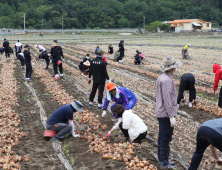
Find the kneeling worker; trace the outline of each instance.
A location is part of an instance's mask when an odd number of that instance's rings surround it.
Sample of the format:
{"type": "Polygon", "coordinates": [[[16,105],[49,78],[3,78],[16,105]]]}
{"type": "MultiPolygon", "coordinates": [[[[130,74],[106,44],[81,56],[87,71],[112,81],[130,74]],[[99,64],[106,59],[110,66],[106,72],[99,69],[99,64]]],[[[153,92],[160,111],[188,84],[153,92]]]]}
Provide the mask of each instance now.
{"type": "Polygon", "coordinates": [[[106,135],[107,139],[109,137],[112,132],[118,129],[120,129],[124,135],[130,142],[141,141],[141,140],[146,138],[147,132],[147,127],[139,116],[133,113],[132,110],[125,110],[125,107],[120,104],[116,104],[113,109],[113,112],[119,117],[118,121],[114,126],[106,135]]]}
{"type": "Polygon", "coordinates": [[[79,135],[76,135],[74,131],[73,114],[73,113],[78,111],[82,112],[82,108],[83,106],[81,102],[77,101],[73,102],[72,101],[70,105],[64,105],[57,109],[50,117],[47,122],[47,124],[46,129],[49,130],[56,131],[57,133],[53,138],[52,136],[51,141],[54,142],[60,143],[60,141],[59,140],[64,138],[66,134],[70,132],[71,131],[73,137],[79,137],[79,135]]]}
{"type": "Polygon", "coordinates": [[[196,106],[196,100],[195,102],[196,96],[196,90],[194,84],[195,86],[195,79],[194,75],[190,73],[187,73],[182,75],[180,84],[179,88],[179,92],[177,100],[177,108],[179,108],[179,104],[180,104],[182,98],[182,102],[185,102],[183,94],[184,92],[184,90],[189,90],[189,107],[192,107],[192,101],[194,100],[193,104],[194,103],[196,106]]]}
{"type": "Polygon", "coordinates": [[[103,107],[103,112],[102,117],[106,116],[106,110],[108,107],[110,99],[111,100],[115,102],[111,107],[111,111],[113,112],[113,115],[115,118],[119,118],[118,117],[113,111],[113,107],[117,104],[120,104],[124,106],[126,110],[129,110],[133,108],[137,102],[137,98],[135,94],[129,90],[123,87],[118,87],[120,88],[115,87],[115,84],[111,83],[108,83],[107,86],[107,94],[103,107]]]}

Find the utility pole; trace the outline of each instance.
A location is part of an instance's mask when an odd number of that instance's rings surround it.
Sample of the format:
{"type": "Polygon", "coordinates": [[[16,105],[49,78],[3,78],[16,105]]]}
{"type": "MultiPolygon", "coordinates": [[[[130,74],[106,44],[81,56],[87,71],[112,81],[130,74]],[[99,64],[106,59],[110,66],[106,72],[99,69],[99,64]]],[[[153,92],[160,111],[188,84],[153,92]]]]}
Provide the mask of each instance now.
{"type": "Polygon", "coordinates": [[[62,34],[63,32],[63,16],[62,18],[62,34]]]}
{"type": "Polygon", "coordinates": [[[43,33],[43,18],[42,20],[42,27],[41,25],[42,35],[43,33]]]}
{"type": "Polygon", "coordinates": [[[25,30],[25,12],[24,14],[24,32],[25,30]]]}
{"type": "Polygon", "coordinates": [[[143,34],[145,34],[145,16],[143,16],[143,21],[144,19],[143,24],[143,34]]]}

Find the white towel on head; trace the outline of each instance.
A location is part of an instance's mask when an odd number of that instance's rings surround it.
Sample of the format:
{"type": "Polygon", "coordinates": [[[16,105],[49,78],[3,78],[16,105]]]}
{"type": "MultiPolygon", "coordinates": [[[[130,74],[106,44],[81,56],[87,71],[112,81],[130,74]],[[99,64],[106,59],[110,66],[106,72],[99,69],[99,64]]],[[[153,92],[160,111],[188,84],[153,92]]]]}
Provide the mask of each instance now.
{"type": "MultiPolygon", "coordinates": [[[[107,100],[110,101],[111,99],[111,92],[110,94],[109,90],[107,90],[107,100]]],[[[115,87],[116,89],[116,93],[115,97],[118,98],[119,98],[119,95],[117,87],[115,87]]]]}

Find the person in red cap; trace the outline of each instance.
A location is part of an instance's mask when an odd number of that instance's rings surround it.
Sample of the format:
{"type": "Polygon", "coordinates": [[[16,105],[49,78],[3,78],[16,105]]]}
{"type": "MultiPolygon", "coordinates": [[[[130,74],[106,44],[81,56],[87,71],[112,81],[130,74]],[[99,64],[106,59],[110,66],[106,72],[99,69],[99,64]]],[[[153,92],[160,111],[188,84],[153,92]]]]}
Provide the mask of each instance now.
{"type": "MultiPolygon", "coordinates": [[[[215,91],[217,90],[219,81],[220,80],[222,79],[222,69],[220,65],[218,64],[214,64],[213,69],[213,73],[215,73],[215,78],[213,90],[215,96],[215,91]]],[[[222,105],[222,89],[221,87],[219,95],[219,100],[218,105],[221,109],[222,105]]]]}
{"type": "MultiPolygon", "coordinates": [[[[126,110],[129,110],[133,108],[137,102],[137,98],[135,94],[129,90],[123,87],[116,88],[114,83],[108,83],[107,86],[107,95],[105,101],[104,101],[102,117],[106,116],[106,111],[108,107],[110,99],[111,100],[115,102],[111,107],[111,111],[113,112],[113,108],[116,104],[120,104],[124,106],[126,110]]],[[[119,118],[118,117],[114,112],[113,115],[115,118],[119,118]]]]}

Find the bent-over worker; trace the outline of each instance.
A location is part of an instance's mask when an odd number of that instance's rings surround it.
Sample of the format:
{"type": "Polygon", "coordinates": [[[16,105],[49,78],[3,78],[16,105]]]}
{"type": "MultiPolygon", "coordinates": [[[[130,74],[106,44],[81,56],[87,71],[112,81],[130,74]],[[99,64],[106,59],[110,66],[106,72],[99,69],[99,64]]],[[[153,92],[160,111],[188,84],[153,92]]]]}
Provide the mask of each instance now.
{"type": "MultiPolygon", "coordinates": [[[[215,73],[215,78],[213,90],[214,92],[214,96],[215,94],[216,89],[217,91],[219,80],[221,80],[222,78],[222,69],[220,65],[218,64],[214,64],[213,69],[213,73],[215,73]]],[[[219,97],[218,105],[221,109],[222,105],[222,86],[220,90],[219,97]]]]}
{"type": "Polygon", "coordinates": [[[18,59],[20,60],[21,64],[23,70],[25,70],[24,65],[25,65],[25,61],[24,54],[22,53],[18,53],[17,56],[18,59]]]}
{"type": "Polygon", "coordinates": [[[219,152],[222,152],[222,118],[218,118],[220,119],[209,120],[203,123],[201,126],[198,130],[196,138],[196,150],[193,156],[190,166],[188,170],[197,170],[202,159],[204,153],[208,146],[210,146],[211,152],[213,155],[215,159],[217,164],[222,165],[222,159],[220,159],[217,153],[217,149],[221,151],[219,152]]]}
{"type": "Polygon", "coordinates": [[[105,101],[104,101],[102,117],[106,116],[106,111],[108,107],[110,100],[114,101],[115,102],[111,107],[111,111],[113,112],[113,116],[116,118],[118,118],[118,116],[112,111],[114,106],[117,104],[119,104],[123,105],[126,110],[129,110],[133,108],[137,102],[137,98],[135,94],[129,90],[123,87],[119,87],[117,88],[114,83],[108,83],[107,86],[107,93],[105,101]]]}
{"type": "Polygon", "coordinates": [[[139,116],[133,113],[132,110],[126,110],[125,107],[120,104],[116,104],[113,109],[113,112],[119,117],[118,120],[118,121],[114,126],[106,135],[107,139],[109,137],[111,133],[118,129],[120,129],[124,135],[130,142],[141,141],[141,140],[146,138],[147,132],[147,127],[139,116]]]}
{"type": "Polygon", "coordinates": [[[189,90],[189,107],[192,107],[192,101],[194,100],[193,104],[194,103],[196,106],[196,100],[195,102],[196,97],[195,80],[195,79],[194,75],[190,73],[187,73],[182,75],[180,84],[179,88],[179,92],[177,100],[177,108],[179,108],[179,104],[180,104],[182,98],[182,102],[185,102],[183,92],[184,94],[184,90],[189,90]]]}
{"type": "Polygon", "coordinates": [[[184,47],[182,50],[182,56],[184,60],[186,57],[186,55],[188,51],[188,47],[190,47],[190,44],[189,44],[185,46],[184,47]]]}
{"type": "Polygon", "coordinates": [[[52,137],[50,141],[60,143],[60,141],[59,140],[64,138],[66,134],[70,132],[71,131],[73,137],[79,137],[79,135],[76,135],[74,129],[73,117],[73,113],[78,111],[82,112],[82,108],[83,106],[81,102],[77,101],[73,102],[72,101],[70,105],[64,105],[58,108],[50,117],[47,121],[47,124],[46,129],[49,130],[55,131],[58,133],[53,137],[52,137]]]}

